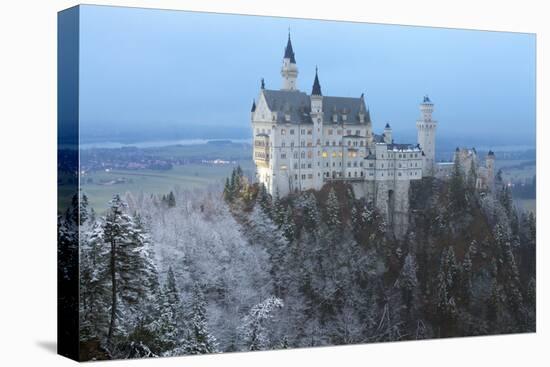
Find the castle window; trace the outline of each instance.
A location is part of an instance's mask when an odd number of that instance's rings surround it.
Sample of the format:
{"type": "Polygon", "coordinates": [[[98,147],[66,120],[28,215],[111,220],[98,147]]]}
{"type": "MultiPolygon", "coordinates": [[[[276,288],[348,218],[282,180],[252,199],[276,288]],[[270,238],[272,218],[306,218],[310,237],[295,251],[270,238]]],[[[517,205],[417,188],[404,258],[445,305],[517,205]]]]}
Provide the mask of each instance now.
{"type": "Polygon", "coordinates": [[[362,141],[360,141],[360,145],[361,147],[364,146],[364,142],[362,141]]]}
{"type": "Polygon", "coordinates": [[[328,129],[328,135],[332,135],[333,133],[333,129],[328,129]]]}
{"type": "Polygon", "coordinates": [[[328,156],[328,154],[325,150],[324,152],[323,150],[322,155],[323,158],[327,158],[328,156]]]}
{"type": "Polygon", "coordinates": [[[301,166],[302,169],[305,169],[305,163],[302,163],[301,166]]]}
{"type": "Polygon", "coordinates": [[[308,174],[308,179],[312,179],[313,177],[313,175],[312,174],[308,174]]]}
{"type": "Polygon", "coordinates": [[[283,141],[281,144],[281,147],[285,147],[286,145],[285,141],[284,143],[283,141]]]}
{"type": "Polygon", "coordinates": [[[286,159],[286,153],[282,153],[281,155],[281,159],[286,159]]]}
{"type": "Polygon", "coordinates": [[[301,129],[301,134],[304,135],[305,135],[305,129],[301,129]]]}
{"type": "Polygon", "coordinates": [[[281,131],[281,135],[285,135],[286,133],[286,129],[282,128],[281,131]]]}
{"type": "Polygon", "coordinates": [[[360,135],[360,130],[356,130],[356,135],[360,135]]]}
{"type": "Polygon", "coordinates": [[[305,180],[306,179],[306,175],[304,174],[301,175],[302,180],[305,180]]]}
{"type": "Polygon", "coordinates": [[[305,146],[305,141],[301,141],[301,145],[302,147],[305,146]]]}
{"type": "Polygon", "coordinates": [[[291,147],[294,147],[294,142],[291,142],[291,147]]]}
{"type": "Polygon", "coordinates": [[[339,146],[342,146],[343,144],[343,142],[341,141],[339,141],[339,146]]]}
{"type": "Polygon", "coordinates": [[[351,131],[349,128],[347,131],[347,135],[351,135],[351,131]]]}
{"type": "Polygon", "coordinates": [[[354,172],[354,177],[357,177],[357,171],[354,172]]]}
{"type": "Polygon", "coordinates": [[[329,162],[326,162],[326,167],[329,167],[329,162]]]}
{"type": "Polygon", "coordinates": [[[325,145],[328,146],[329,146],[329,143],[331,143],[327,140],[325,145]]]}
{"type": "Polygon", "coordinates": [[[312,129],[308,129],[307,131],[307,135],[311,135],[312,133],[312,129]]]}
{"type": "Polygon", "coordinates": [[[347,166],[350,167],[351,167],[351,162],[347,162],[347,166]]]}
{"type": "Polygon", "coordinates": [[[342,130],[338,129],[337,132],[338,135],[342,135],[342,130]]]}
{"type": "Polygon", "coordinates": [[[294,129],[290,129],[290,131],[289,129],[290,135],[294,135],[294,129]]]}
{"type": "Polygon", "coordinates": [[[360,174],[361,177],[365,176],[364,175],[363,171],[361,171],[360,174]]]}
{"type": "Polygon", "coordinates": [[[301,154],[301,158],[305,158],[305,151],[302,151],[301,154]]]}
{"type": "Polygon", "coordinates": [[[298,164],[296,163],[294,163],[294,169],[298,169],[298,164]]]}
{"type": "Polygon", "coordinates": [[[348,146],[351,146],[351,141],[348,140],[348,146]]]}
{"type": "Polygon", "coordinates": [[[312,167],[311,163],[308,163],[307,166],[307,168],[312,168],[312,167]]]}
{"type": "Polygon", "coordinates": [[[359,163],[360,167],[363,167],[363,162],[361,162],[359,163]]]}
{"type": "Polygon", "coordinates": [[[287,166],[285,165],[280,165],[280,169],[282,170],[286,170],[287,168],[287,166]]]}
{"type": "Polygon", "coordinates": [[[297,159],[298,159],[298,152],[294,152],[294,158],[297,159]]]}
{"type": "Polygon", "coordinates": [[[313,155],[311,150],[309,151],[308,151],[307,155],[308,159],[311,159],[313,155]]]}
{"type": "Polygon", "coordinates": [[[334,140],[332,143],[332,146],[335,146],[336,144],[334,140]]]}
{"type": "Polygon", "coordinates": [[[348,172],[348,177],[351,177],[351,172],[348,172]]]}
{"type": "Polygon", "coordinates": [[[294,176],[295,180],[298,180],[298,176],[296,173],[294,176]]]}

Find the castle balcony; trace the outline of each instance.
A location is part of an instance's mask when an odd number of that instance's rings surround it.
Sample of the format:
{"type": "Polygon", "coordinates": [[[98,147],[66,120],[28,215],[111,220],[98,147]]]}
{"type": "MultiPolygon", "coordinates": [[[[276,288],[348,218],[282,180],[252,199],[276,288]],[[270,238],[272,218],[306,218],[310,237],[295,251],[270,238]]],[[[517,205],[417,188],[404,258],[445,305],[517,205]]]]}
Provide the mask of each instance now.
{"type": "Polygon", "coordinates": [[[254,139],[253,156],[256,164],[268,166],[269,164],[270,154],[269,139],[269,135],[265,134],[257,134],[254,139]]]}

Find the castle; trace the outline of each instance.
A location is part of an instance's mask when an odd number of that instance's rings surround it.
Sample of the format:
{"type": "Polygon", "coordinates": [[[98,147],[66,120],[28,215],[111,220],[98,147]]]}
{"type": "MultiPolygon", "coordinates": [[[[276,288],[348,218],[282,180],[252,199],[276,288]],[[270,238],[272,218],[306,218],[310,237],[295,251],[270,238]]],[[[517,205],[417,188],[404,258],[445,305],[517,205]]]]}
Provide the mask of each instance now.
{"type": "MultiPolygon", "coordinates": [[[[366,106],[364,93],[357,97],[323,96],[317,68],[310,96],[297,88],[298,69],[289,33],[281,68],[282,86],[280,90],[266,89],[263,79],[258,97],[252,103],[251,116],[253,132],[253,157],[256,167],[257,180],[264,185],[271,195],[285,196],[291,192],[312,189],[319,190],[326,182],[342,180],[351,184],[356,195],[374,203],[386,216],[388,223],[398,237],[406,232],[409,212],[409,183],[427,176],[446,177],[451,173],[452,163],[435,161],[435,149],[437,122],[432,117],[434,106],[428,96],[424,97],[420,107],[420,116],[416,123],[417,131],[417,144],[398,144],[393,141],[391,125],[386,124],[382,134],[374,134],[369,110],[366,106]]],[[[484,168],[478,171],[476,184],[480,189],[491,187],[495,155],[491,153],[484,168]]],[[[470,168],[473,161],[477,168],[477,156],[473,150],[460,150],[455,153],[462,161],[462,167],[470,168]]]]}

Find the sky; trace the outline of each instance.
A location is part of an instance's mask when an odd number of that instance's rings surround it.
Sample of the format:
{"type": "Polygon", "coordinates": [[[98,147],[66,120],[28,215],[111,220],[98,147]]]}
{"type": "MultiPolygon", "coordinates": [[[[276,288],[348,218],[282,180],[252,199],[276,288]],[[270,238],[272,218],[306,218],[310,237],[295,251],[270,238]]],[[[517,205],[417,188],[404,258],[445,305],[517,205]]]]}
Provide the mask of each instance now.
{"type": "Polygon", "coordinates": [[[535,63],[536,37],[532,34],[479,31],[283,18],[95,6],[82,6],[80,14],[80,124],[82,140],[102,140],[187,138],[246,138],[251,136],[250,108],[260,89],[260,79],[264,77],[267,89],[281,89],[280,70],[289,27],[299,72],[297,88],[310,94],[316,65],[324,95],[359,97],[363,92],[370,110],[375,132],[381,132],[386,121],[392,125],[396,139],[415,139],[415,122],[419,115],[418,105],[426,93],[435,105],[434,117],[438,122],[438,137],[460,139],[477,144],[526,145],[535,144],[535,63]]]}

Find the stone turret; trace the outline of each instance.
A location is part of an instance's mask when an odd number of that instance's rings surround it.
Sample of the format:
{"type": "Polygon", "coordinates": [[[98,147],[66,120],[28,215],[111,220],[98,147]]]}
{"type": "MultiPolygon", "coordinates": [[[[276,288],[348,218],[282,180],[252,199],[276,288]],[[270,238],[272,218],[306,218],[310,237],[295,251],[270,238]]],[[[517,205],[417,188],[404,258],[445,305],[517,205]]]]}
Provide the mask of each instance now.
{"type": "Polygon", "coordinates": [[[391,144],[393,140],[392,135],[392,131],[391,127],[389,123],[386,123],[384,131],[384,142],[388,144],[391,144]]]}
{"type": "Polygon", "coordinates": [[[494,180],[495,174],[494,170],[495,164],[495,155],[493,151],[489,149],[489,151],[486,158],[487,178],[487,186],[489,191],[493,191],[494,189],[494,180]]]}
{"type": "Polygon", "coordinates": [[[282,90],[293,91],[297,90],[297,83],[298,69],[296,64],[295,55],[293,50],[289,31],[288,39],[284,54],[283,63],[281,70],[282,82],[282,90]]]}
{"type": "Polygon", "coordinates": [[[437,122],[431,118],[434,110],[434,105],[426,94],[423,99],[423,101],[420,105],[420,110],[421,114],[419,119],[416,124],[417,128],[418,137],[417,141],[424,154],[423,172],[423,176],[431,176],[434,174],[435,156],[435,146],[437,122]]]}

